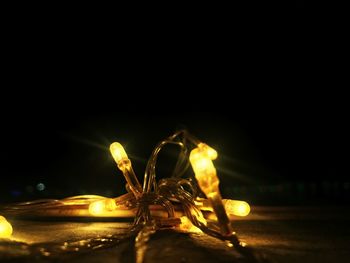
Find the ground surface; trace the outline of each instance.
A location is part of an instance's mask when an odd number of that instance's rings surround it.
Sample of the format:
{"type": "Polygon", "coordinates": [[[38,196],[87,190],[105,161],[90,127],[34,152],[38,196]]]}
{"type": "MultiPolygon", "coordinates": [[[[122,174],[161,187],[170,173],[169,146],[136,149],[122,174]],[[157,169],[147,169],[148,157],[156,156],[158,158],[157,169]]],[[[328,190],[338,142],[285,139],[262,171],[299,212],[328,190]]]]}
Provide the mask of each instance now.
{"type": "MultiPolygon", "coordinates": [[[[254,207],[251,214],[246,218],[234,222],[235,229],[240,238],[260,253],[270,262],[350,262],[350,213],[348,208],[283,208],[254,207]]],[[[0,241],[0,262],[114,262],[134,262],[134,256],[133,239],[123,239],[131,223],[125,222],[81,222],[13,220],[14,234],[11,242],[23,242],[23,244],[17,243],[10,243],[4,240],[0,241]],[[110,242],[111,235],[120,236],[120,241],[110,242]],[[90,241],[91,247],[86,246],[90,241]],[[25,242],[32,245],[28,247],[25,242]],[[94,240],[87,241],[90,237],[94,240]]],[[[145,262],[205,262],[249,262],[223,242],[199,233],[186,234],[167,230],[159,232],[151,237],[146,253],[145,262]]]]}

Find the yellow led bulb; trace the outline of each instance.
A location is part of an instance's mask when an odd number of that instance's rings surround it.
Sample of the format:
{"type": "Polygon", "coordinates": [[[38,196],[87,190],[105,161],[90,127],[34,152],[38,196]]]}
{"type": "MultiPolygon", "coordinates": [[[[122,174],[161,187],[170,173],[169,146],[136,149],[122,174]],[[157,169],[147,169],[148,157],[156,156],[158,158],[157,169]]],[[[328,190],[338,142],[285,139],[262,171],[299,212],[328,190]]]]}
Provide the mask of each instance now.
{"type": "Polygon", "coordinates": [[[243,201],[233,200],[228,199],[224,199],[223,201],[225,209],[226,210],[228,214],[239,216],[247,216],[250,212],[250,206],[247,202],[243,201]]]}
{"type": "MultiPolygon", "coordinates": [[[[227,213],[231,215],[240,216],[247,216],[250,212],[250,206],[248,203],[244,201],[227,199],[222,199],[222,202],[224,206],[227,213]]],[[[201,210],[206,211],[213,211],[213,209],[211,206],[209,199],[203,199],[195,201],[196,204],[201,210]]]]}
{"type": "Polygon", "coordinates": [[[4,218],[6,217],[0,216],[0,238],[10,238],[12,234],[13,230],[12,225],[4,218]]]}
{"type": "Polygon", "coordinates": [[[122,168],[120,167],[121,165],[123,169],[123,163],[129,163],[124,161],[126,161],[130,160],[129,159],[123,147],[120,143],[116,142],[115,142],[110,145],[110,151],[115,161],[120,169],[122,168]]]}
{"type": "Polygon", "coordinates": [[[232,230],[228,216],[223,205],[222,200],[219,189],[219,180],[216,173],[216,170],[212,161],[213,158],[214,160],[217,156],[217,152],[215,150],[204,144],[200,143],[197,148],[196,148],[191,151],[189,159],[195,174],[196,179],[201,189],[210,201],[212,207],[217,217],[219,224],[221,233],[226,236],[232,235],[232,230]]]}
{"type": "Polygon", "coordinates": [[[128,157],[123,147],[120,143],[116,142],[115,142],[110,145],[110,151],[114,159],[117,164],[118,168],[122,171],[125,178],[131,191],[133,192],[135,196],[140,196],[141,191],[142,193],[142,188],[132,168],[131,162],[128,157]]]}
{"type": "Polygon", "coordinates": [[[206,151],[202,151],[200,148],[196,148],[191,151],[189,159],[193,169],[196,175],[198,174],[205,173],[205,174],[216,173],[216,171],[211,159],[206,155],[206,151]]]}
{"type": "Polygon", "coordinates": [[[219,190],[218,186],[219,184],[219,180],[216,174],[216,170],[212,161],[207,155],[207,151],[200,148],[196,148],[191,151],[189,159],[195,174],[195,176],[201,189],[208,197],[213,194],[216,194],[219,190]]]}
{"type": "Polygon", "coordinates": [[[103,216],[104,214],[109,212],[115,210],[117,206],[116,205],[115,200],[108,198],[106,199],[105,199],[93,202],[89,205],[89,212],[91,215],[98,216],[103,216]]]}
{"type": "Polygon", "coordinates": [[[200,143],[197,145],[200,150],[201,148],[201,150],[206,156],[212,160],[215,160],[216,159],[218,155],[217,151],[206,144],[204,143],[200,143]]]}

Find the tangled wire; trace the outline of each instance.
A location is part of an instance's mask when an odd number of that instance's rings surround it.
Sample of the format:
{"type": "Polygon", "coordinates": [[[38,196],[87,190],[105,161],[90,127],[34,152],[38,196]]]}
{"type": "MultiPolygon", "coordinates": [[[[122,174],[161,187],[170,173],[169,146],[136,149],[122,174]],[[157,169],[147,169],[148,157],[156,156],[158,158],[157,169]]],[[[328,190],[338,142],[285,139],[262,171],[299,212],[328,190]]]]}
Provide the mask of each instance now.
{"type": "Polygon", "coordinates": [[[57,211],[65,211],[61,215],[73,215],[78,210],[86,212],[89,206],[89,216],[124,211],[128,215],[134,216],[134,221],[130,232],[135,235],[136,263],[142,263],[150,236],[158,230],[166,228],[176,228],[185,229],[183,217],[188,218],[187,222],[209,235],[224,241],[243,255],[254,262],[259,262],[263,260],[252,249],[238,239],[236,234],[232,229],[231,224],[224,207],[218,187],[219,180],[216,176],[216,171],[211,162],[218,156],[215,150],[201,142],[185,130],[180,130],[159,143],[153,151],[145,169],[143,187],[139,182],[132,168],[131,162],[120,143],[113,143],[110,148],[112,155],[127,181],[126,187],[127,193],[115,198],[107,198],[102,196],[92,195],[75,196],[59,200],[47,199],[17,204],[2,208],[7,214],[20,215],[26,215],[36,213],[40,215],[57,215],[57,211]],[[181,149],[171,176],[157,181],[156,176],[157,159],[161,150],[169,144],[176,145],[181,149]],[[217,218],[217,221],[209,221],[201,210],[204,202],[209,203],[217,218]],[[167,216],[156,214],[159,210],[165,211],[167,216]],[[191,165],[195,174],[187,173],[191,165]],[[181,212],[179,216],[177,211],[181,212]]]}

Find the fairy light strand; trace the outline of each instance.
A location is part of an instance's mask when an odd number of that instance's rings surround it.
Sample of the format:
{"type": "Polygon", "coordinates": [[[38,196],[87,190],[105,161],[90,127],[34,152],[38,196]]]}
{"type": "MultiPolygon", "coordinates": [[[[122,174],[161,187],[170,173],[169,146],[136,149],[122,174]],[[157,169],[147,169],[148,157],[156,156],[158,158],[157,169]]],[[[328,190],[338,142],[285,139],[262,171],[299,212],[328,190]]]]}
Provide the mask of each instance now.
{"type": "MultiPolygon", "coordinates": [[[[238,238],[232,228],[228,215],[245,216],[250,212],[249,204],[243,201],[222,199],[219,189],[219,179],[213,162],[218,156],[217,151],[197,139],[186,131],[182,130],[175,133],[159,143],[153,151],[148,161],[142,187],[132,167],[132,163],[121,144],[117,142],[111,144],[110,151],[119,169],[122,173],[127,183],[126,189],[127,193],[121,196],[114,198],[92,195],[75,196],[59,200],[51,199],[21,203],[1,208],[3,212],[20,217],[22,215],[31,215],[50,216],[54,215],[69,216],[85,216],[94,217],[98,216],[113,217],[134,217],[134,222],[132,228],[132,233],[138,233],[135,245],[144,248],[150,236],[155,231],[167,227],[191,231],[200,231],[217,238],[229,242],[230,246],[234,246],[241,253],[251,258],[255,258],[251,250],[246,247],[238,238]],[[162,149],[169,144],[177,145],[180,149],[178,158],[174,169],[170,177],[157,181],[156,170],[157,158],[162,149]],[[203,211],[215,212],[217,222],[208,221],[203,211]],[[184,176],[191,165],[195,175],[184,176]],[[147,240],[141,240],[143,235],[147,240]]],[[[142,258],[136,260],[142,263],[142,258]]]]}

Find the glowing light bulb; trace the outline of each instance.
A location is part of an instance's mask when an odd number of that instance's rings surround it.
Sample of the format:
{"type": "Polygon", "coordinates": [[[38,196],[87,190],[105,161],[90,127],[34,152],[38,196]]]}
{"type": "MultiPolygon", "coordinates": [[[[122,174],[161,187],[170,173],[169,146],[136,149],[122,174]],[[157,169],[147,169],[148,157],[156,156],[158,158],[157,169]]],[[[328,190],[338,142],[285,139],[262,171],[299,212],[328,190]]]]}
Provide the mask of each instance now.
{"type": "Polygon", "coordinates": [[[218,184],[219,186],[219,180],[216,174],[216,170],[213,163],[211,158],[209,156],[211,155],[213,158],[213,153],[208,154],[208,150],[206,147],[202,148],[196,148],[191,151],[189,159],[195,174],[195,176],[201,189],[208,197],[213,194],[219,192],[218,184]]]}
{"type": "Polygon", "coordinates": [[[89,212],[91,215],[98,216],[104,216],[105,214],[114,210],[118,207],[117,206],[114,199],[106,198],[108,199],[105,199],[93,202],[89,205],[89,212]]]}
{"type": "MultiPolygon", "coordinates": [[[[250,206],[247,202],[238,200],[225,199],[221,199],[227,213],[231,215],[240,216],[247,216],[250,212],[250,206]]],[[[213,208],[212,208],[209,200],[207,199],[203,199],[195,201],[195,203],[201,210],[205,211],[209,211],[213,212],[213,208]]]]}
{"type": "Polygon", "coordinates": [[[0,238],[10,238],[12,234],[13,230],[12,225],[4,218],[6,217],[0,216],[0,238]]]}
{"type": "Polygon", "coordinates": [[[206,156],[212,160],[215,160],[216,159],[218,155],[217,151],[206,144],[204,143],[200,143],[197,145],[206,156]]]}
{"type": "Polygon", "coordinates": [[[135,196],[136,197],[140,196],[142,191],[142,188],[132,168],[131,162],[128,157],[123,147],[120,143],[116,142],[115,142],[110,145],[110,151],[114,159],[117,164],[118,168],[122,171],[125,178],[127,182],[128,186],[135,196]]]}
{"type": "Polygon", "coordinates": [[[128,157],[123,147],[120,143],[116,142],[115,142],[110,145],[110,151],[115,161],[120,169],[127,168],[124,166],[129,165],[130,165],[130,162],[128,157]]]}
{"type": "Polygon", "coordinates": [[[239,216],[247,216],[250,212],[250,205],[246,202],[245,201],[231,200],[224,199],[223,201],[225,209],[226,210],[228,214],[239,216]]]}
{"type": "Polygon", "coordinates": [[[221,235],[222,234],[226,236],[232,235],[232,230],[228,216],[222,202],[222,200],[219,189],[219,180],[216,173],[216,170],[212,161],[213,159],[217,158],[217,152],[209,146],[200,143],[197,148],[196,148],[191,151],[189,159],[195,174],[196,179],[201,189],[205,194],[210,201],[219,223],[221,235]]]}

